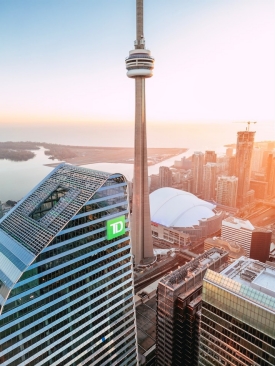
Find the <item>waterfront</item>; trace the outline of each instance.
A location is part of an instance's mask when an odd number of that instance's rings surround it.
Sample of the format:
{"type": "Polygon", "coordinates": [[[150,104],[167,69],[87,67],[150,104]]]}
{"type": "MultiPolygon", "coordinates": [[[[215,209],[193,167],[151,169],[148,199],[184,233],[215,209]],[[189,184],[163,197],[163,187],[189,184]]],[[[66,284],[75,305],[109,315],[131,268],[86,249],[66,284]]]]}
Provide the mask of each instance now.
{"type": "MultiPolygon", "coordinates": [[[[7,160],[0,160],[0,174],[1,178],[0,189],[0,201],[5,202],[8,200],[13,200],[18,201],[23,197],[47,175],[54,168],[44,165],[51,163],[58,163],[58,160],[51,160],[44,154],[45,148],[41,148],[38,150],[34,151],[36,155],[33,159],[23,162],[15,162],[7,160]]],[[[113,173],[123,173],[127,179],[131,181],[133,176],[133,164],[113,163],[97,163],[95,164],[82,165],[83,167],[113,173]]],[[[148,167],[149,175],[158,173],[160,166],[172,166],[175,160],[179,160],[184,156],[188,157],[192,155],[194,149],[189,149],[188,151],[163,161],[162,162],[148,167]]]]}

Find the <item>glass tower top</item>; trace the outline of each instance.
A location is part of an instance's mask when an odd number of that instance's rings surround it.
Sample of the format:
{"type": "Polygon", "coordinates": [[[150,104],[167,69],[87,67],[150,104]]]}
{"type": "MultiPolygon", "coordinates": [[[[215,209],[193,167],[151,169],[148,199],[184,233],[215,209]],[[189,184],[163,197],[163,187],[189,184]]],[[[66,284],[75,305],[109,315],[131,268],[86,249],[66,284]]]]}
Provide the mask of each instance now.
{"type": "Polygon", "coordinates": [[[0,364],[8,366],[89,365],[137,365],[137,354],[135,314],[133,296],[132,257],[131,252],[127,182],[121,174],[109,174],[62,164],[51,173],[36,187],[8,214],[0,222],[0,364]],[[120,221],[115,220],[117,233],[111,240],[107,239],[107,222],[123,217],[123,231],[120,221]]]}

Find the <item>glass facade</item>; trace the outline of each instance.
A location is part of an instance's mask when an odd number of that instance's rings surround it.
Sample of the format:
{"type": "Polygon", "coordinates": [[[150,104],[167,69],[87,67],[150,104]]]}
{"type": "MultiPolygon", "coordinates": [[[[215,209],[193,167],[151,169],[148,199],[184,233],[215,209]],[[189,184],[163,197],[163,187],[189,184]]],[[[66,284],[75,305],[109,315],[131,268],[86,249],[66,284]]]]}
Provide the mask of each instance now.
{"type": "Polygon", "coordinates": [[[201,315],[200,352],[199,365],[227,365],[241,366],[248,365],[259,365],[268,366],[275,365],[275,307],[274,298],[251,287],[226,276],[224,274],[218,273],[208,270],[204,278],[203,285],[203,297],[201,315]]]}
{"type": "MultiPolygon", "coordinates": [[[[53,189],[35,205],[22,221],[31,220],[50,230],[53,218],[58,219],[58,214],[65,216],[68,205],[74,206],[74,214],[69,217],[66,224],[49,241],[40,251],[33,256],[30,237],[28,237],[28,246],[16,239],[16,232],[9,229],[3,218],[0,224],[0,259],[6,259],[0,262],[0,298],[1,304],[0,327],[0,364],[7,366],[33,366],[120,365],[137,365],[137,351],[135,312],[133,296],[132,258],[130,242],[129,214],[127,184],[124,177],[119,174],[102,176],[98,185],[90,185],[90,194],[84,203],[80,202],[75,192],[76,187],[72,181],[62,179],[62,169],[66,168],[69,173],[88,177],[85,181],[89,184],[89,177],[100,176],[100,173],[62,165],[56,172],[43,182],[44,186],[55,178],[58,182],[53,189]],[[125,216],[126,230],[124,234],[111,240],[106,240],[106,221],[123,215],[125,216]],[[22,256],[14,254],[16,249],[22,250],[22,256]],[[19,275],[12,277],[12,269],[19,275]],[[44,222],[51,222],[47,227],[44,222]]],[[[38,190],[34,190],[22,203],[26,205],[38,190]]],[[[11,214],[18,214],[19,205],[11,214]]],[[[35,244],[33,253],[41,246],[35,244]]]]}
{"type": "Polygon", "coordinates": [[[169,365],[176,366],[180,365],[191,366],[198,366],[198,359],[199,326],[200,320],[198,314],[200,310],[201,306],[202,280],[208,268],[219,271],[227,267],[228,253],[218,248],[212,248],[165,277],[160,280],[157,291],[157,306],[156,329],[156,365],[160,366],[169,365]]]}

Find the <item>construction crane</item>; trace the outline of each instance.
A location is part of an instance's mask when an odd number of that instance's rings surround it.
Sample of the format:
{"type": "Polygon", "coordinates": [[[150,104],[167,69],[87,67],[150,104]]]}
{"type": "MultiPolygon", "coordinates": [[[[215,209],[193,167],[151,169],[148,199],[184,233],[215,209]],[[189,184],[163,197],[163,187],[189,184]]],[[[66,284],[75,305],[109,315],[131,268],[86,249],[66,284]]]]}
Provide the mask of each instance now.
{"type": "Polygon", "coordinates": [[[250,124],[255,124],[258,122],[254,121],[256,122],[252,122],[248,121],[249,122],[232,122],[235,123],[247,123],[248,125],[249,126],[245,129],[249,132],[250,124]]]}

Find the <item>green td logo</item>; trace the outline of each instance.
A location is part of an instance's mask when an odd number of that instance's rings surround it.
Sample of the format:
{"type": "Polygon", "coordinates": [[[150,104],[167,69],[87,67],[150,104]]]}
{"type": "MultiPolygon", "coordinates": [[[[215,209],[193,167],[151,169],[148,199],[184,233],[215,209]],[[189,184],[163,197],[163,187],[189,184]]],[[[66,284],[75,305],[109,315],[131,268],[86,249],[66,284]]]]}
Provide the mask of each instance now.
{"type": "Polygon", "coordinates": [[[126,230],[125,229],[125,215],[118,217],[107,221],[107,239],[110,240],[124,234],[126,230]]]}

